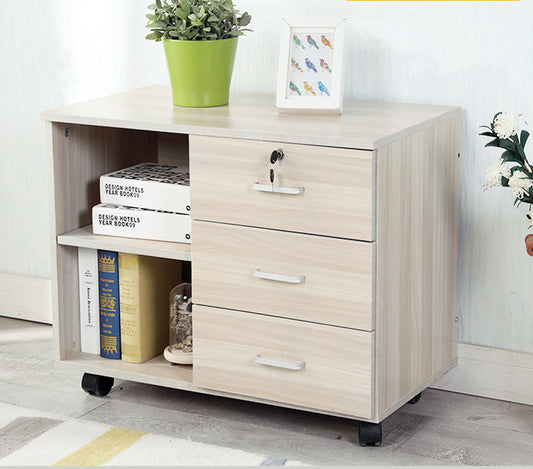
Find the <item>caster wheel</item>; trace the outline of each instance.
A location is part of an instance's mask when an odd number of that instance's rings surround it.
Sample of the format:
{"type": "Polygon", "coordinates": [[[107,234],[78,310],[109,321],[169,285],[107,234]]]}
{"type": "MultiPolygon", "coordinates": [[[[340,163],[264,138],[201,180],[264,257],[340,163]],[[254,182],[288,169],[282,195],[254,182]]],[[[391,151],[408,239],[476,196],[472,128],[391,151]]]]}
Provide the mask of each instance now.
{"type": "Polygon", "coordinates": [[[91,395],[102,397],[106,396],[110,391],[114,383],[114,378],[85,373],[82,378],[81,386],[84,391],[91,395]]]}
{"type": "Polygon", "coordinates": [[[382,424],[380,423],[359,422],[359,443],[361,447],[372,446],[378,447],[381,446],[382,438],[382,424]]]}
{"type": "Polygon", "coordinates": [[[423,393],[419,393],[410,400],[407,402],[410,404],[415,404],[419,401],[422,394],[423,393]]]}

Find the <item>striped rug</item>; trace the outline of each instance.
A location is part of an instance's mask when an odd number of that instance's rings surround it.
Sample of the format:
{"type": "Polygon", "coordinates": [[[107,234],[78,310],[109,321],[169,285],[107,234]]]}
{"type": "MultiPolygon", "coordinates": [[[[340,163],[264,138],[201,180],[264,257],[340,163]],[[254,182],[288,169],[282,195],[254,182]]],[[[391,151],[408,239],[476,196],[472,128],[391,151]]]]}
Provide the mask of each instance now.
{"type": "Polygon", "coordinates": [[[303,466],[303,463],[217,446],[169,436],[142,432],[131,429],[112,426],[80,419],[67,418],[52,414],[0,403],[0,466],[205,466],[303,466]]]}

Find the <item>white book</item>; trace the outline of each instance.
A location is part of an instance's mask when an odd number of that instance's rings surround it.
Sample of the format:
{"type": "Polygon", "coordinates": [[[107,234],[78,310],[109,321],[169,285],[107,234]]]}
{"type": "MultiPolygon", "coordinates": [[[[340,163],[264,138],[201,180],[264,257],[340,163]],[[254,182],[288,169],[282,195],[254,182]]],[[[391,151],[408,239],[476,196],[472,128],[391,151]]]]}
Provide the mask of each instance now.
{"type": "Polygon", "coordinates": [[[100,354],[100,325],[99,302],[98,267],[97,253],[97,249],[78,248],[78,266],[80,317],[81,345],[81,351],[87,353],[100,354]]]}
{"type": "Polygon", "coordinates": [[[100,203],[151,209],[186,214],[190,213],[190,194],[189,173],[176,166],[157,163],[144,163],[100,176],[100,203]]]}
{"type": "Polygon", "coordinates": [[[191,219],[189,215],[171,212],[161,211],[132,207],[120,206],[108,204],[100,204],[93,207],[92,211],[93,233],[95,234],[164,241],[191,243],[191,219]]]}

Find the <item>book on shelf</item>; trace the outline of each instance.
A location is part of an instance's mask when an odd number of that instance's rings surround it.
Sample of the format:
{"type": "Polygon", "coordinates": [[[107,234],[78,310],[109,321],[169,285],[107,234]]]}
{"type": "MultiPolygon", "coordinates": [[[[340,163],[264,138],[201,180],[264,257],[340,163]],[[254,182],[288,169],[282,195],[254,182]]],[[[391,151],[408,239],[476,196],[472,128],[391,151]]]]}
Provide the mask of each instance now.
{"type": "Polygon", "coordinates": [[[98,262],[97,249],[78,248],[78,269],[80,312],[80,320],[81,352],[85,353],[100,354],[100,328],[98,262]]]}
{"type": "Polygon", "coordinates": [[[191,220],[190,215],[132,207],[104,204],[98,204],[92,208],[93,233],[95,234],[164,241],[191,243],[191,220]]]}
{"type": "Polygon", "coordinates": [[[120,317],[122,360],[133,363],[141,363],[161,354],[169,342],[169,296],[171,289],[181,281],[181,263],[175,260],[123,253],[119,253],[120,317]]]}
{"type": "Polygon", "coordinates": [[[121,359],[120,326],[119,278],[118,252],[102,250],[98,250],[98,269],[99,291],[100,319],[100,355],[105,358],[116,359],[121,359]]]}
{"type": "Polygon", "coordinates": [[[176,166],[158,163],[144,163],[100,176],[100,202],[106,204],[119,205],[186,214],[190,213],[190,196],[189,173],[176,166]]]}

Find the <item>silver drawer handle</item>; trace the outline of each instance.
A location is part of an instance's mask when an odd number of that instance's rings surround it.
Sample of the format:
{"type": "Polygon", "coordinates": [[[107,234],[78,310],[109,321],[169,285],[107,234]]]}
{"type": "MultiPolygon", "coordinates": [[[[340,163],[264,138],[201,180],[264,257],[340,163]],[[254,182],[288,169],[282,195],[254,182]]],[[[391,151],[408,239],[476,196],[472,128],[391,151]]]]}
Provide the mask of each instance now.
{"type": "Polygon", "coordinates": [[[295,371],[300,371],[305,369],[305,362],[298,363],[294,363],[277,360],[263,357],[260,355],[255,355],[254,362],[258,364],[268,366],[290,370],[295,371]]]}
{"type": "Polygon", "coordinates": [[[304,193],[305,189],[304,187],[293,187],[275,186],[266,184],[254,183],[252,188],[257,191],[266,192],[270,192],[282,194],[293,195],[299,195],[304,193]]]}
{"type": "Polygon", "coordinates": [[[305,282],[305,276],[292,276],[270,273],[261,271],[259,268],[254,271],[254,277],[267,280],[271,280],[281,282],[295,284],[300,284],[305,282]]]}

